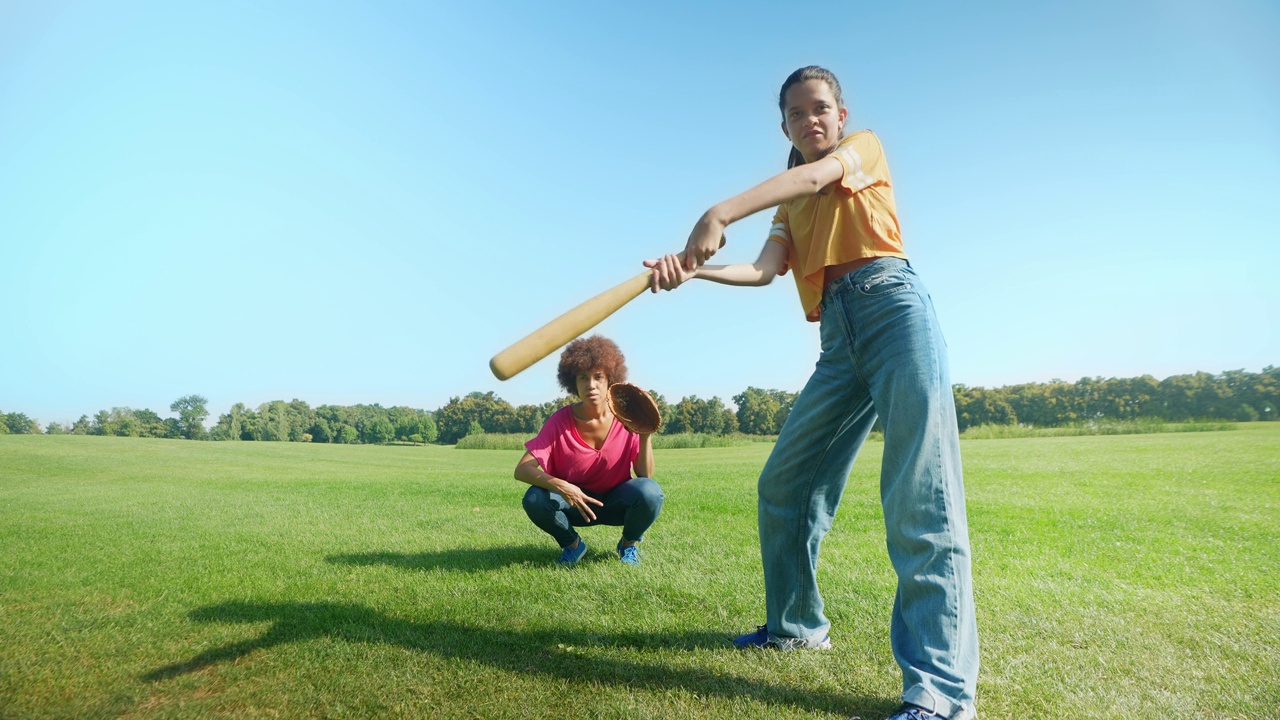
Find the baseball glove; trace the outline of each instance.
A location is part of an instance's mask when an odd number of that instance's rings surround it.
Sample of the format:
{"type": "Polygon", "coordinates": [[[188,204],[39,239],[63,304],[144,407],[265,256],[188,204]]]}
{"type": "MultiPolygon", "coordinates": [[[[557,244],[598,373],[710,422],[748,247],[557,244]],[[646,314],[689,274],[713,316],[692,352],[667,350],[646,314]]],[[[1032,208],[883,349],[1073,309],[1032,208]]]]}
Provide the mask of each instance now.
{"type": "Polygon", "coordinates": [[[655,433],[661,428],[662,418],[657,403],[646,391],[635,385],[628,383],[613,383],[608,390],[608,404],[615,417],[620,420],[627,429],[636,434],[643,435],[655,433]]]}

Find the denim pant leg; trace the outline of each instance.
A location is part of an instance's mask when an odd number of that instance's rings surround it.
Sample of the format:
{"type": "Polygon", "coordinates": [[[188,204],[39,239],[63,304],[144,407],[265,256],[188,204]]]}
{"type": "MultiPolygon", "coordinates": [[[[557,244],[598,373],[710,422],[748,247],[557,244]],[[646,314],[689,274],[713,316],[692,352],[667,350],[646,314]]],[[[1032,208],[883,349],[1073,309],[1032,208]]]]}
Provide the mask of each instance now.
{"type": "Polygon", "coordinates": [[[904,699],[949,717],[972,712],[978,669],[978,645],[971,571],[971,561],[957,426],[944,342],[930,298],[922,282],[910,267],[900,261],[894,271],[851,276],[839,304],[847,323],[858,331],[855,349],[860,375],[865,378],[886,433],[880,485],[889,556],[899,580],[891,621],[891,646],[904,674],[904,699]]]}
{"type": "Polygon", "coordinates": [[[664,501],[664,495],[658,483],[649,478],[634,478],[618,486],[601,497],[604,506],[596,510],[598,523],[613,526],[622,525],[622,536],[624,540],[638,542],[643,541],[643,535],[655,521],[661,511],[664,501]]]}
{"type": "Polygon", "coordinates": [[[822,352],[811,378],[798,396],[758,481],[758,522],[765,582],[767,630],[777,640],[803,645],[820,642],[831,625],[825,615],[816,577],[820,544],[831,525],[857,452],[873,425],[876,417],[867,388],[855,374],[848,340],[839,323],[827,321],[825,314],[821,329],[822,352]]]}
{"type": "Polygon", "coordinates": [[[561,548],[572,546],[579,536],[574,527],[586,524],[578,511],[567,502],[561,494],[532,485],[526,492],[523,498],[523,507],[530,520],[538,527],[553,537],[561,548]]]}

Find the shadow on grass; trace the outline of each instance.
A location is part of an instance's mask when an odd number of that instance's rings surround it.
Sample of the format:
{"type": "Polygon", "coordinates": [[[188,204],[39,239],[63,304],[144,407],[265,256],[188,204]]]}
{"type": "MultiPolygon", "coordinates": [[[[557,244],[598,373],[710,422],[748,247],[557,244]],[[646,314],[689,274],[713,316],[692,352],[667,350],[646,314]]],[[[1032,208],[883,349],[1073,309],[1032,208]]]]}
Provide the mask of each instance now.
{"type": "Polygon", "coordinates": [[[548,564],[556,557],[553,546],[515,546],[453,549],[441,551],[410,554],[386,551],[369,553],[333,555],[326,557],[326,562],[359,566],[385,565],[410,570],[439,570],[461,572],[496,570],[509,566],[529,563],[548,564]]]}
{"type": "Polygon", "coordinates": [[[233,601],[194,610],[188,616],[196,622],[250,623],[273,622],[260,637],[207,650],[184,661],[160,668],[141,676],[144,681],[155,682],[171,679],[276,646],[324,637],[351,642],[381,643],[433,654],[442,658],[477,662],[506,671],[547,676],[577,684],[606,684],[628,689],[682,690],[706,697],[747,698],[757,702],[845,716],[887,714],[895,703],[885,699],[817,691],[697,669],[677,668],[580,652],[584,648],[704,650],[727,648],[728,637],[712,633],[593,633],[573,630],[529,631],[473,627],[447,621],[416,622],[395,618],[361,605],[342,603],[254,603],[233,601]]]}

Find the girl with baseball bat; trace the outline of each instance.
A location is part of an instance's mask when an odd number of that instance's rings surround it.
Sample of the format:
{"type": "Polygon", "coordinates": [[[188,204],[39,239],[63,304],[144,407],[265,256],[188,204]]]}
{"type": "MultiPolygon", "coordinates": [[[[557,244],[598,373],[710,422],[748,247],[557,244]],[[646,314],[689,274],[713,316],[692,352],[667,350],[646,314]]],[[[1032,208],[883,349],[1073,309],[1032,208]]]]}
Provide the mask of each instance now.
{"type": "Polygon", "coordinates": [[[693,277],[731,285],[763,285],[791,270],[806,319],[820,323],[821,353],[812,376],[800,393],[758,481],[758,517],[766,595],[766,624],[734,641],[739,648],[830,648],[828,621],[815,579],[819,547],[831,525],[856,455],[879,416],[884,428],[881,492],[889,556],[898,580],[891,618],[891,646],[904,676],[902,703],[889,720],[976,718],[974,702],[979,661],[968,534],[957,427],[944,343],[928,291],[907,259],[900,234],[890,174],[879,140],[869,131],[844,133],[848,113],[835,75],[814,65],[794,71],[781,86],[782,131],[792,145],[787,171],[709,209],[697,222],[687,241],[684,263],[675,254],[644,262],[653,270],[652,291],[671,290],[693,277]],[[755,264],[705,265],[715,253],[726,225],[776,205],[772,229],[755,264]]]}

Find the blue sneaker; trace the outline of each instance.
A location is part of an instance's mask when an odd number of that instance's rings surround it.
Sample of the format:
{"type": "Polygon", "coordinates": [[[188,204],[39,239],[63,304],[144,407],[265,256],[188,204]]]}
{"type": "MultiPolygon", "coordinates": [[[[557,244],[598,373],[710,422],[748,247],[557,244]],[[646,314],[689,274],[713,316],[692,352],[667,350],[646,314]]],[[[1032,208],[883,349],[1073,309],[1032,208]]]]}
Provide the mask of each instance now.
{"type": "Polygon", "coordinates": [[[904,703],[896,709],[892,715],[885,720],[948,720],[943,716],[939,715],[924,708],[910,703],[904,703]]]}
{"type": "Polygon", "coordinates": [[[640,561],[638,554],[638,545],[623,546],[623,540],[620,540],[616,549],[622,563],[630,565],[639,565],[640,561]]]}
{"type": "Polygon", "coordinates": [[[770,642],[766,625],[760,625],[754,632],[742,635],[734,638],[733,643],[738,649],[758,648],[762,649],[770,646],[770,642]]]}
{"type": "Polygon", "coordinates": [[[558,559],[556,560],[557,564],[564,566],[573,566],[584,556],[587,551],[587,543],[580,537],[576,548],[572,547],[564,548],[558,559]]]}
{"type": "Polygon", "coordinates": [[[780,638],[770,637],[766,625],[761,625],[753,632],[739,636],[733,640],[733,644],[740,649],[771,649],[786,650],[809,649],[831,649],[830,635],[825,635],[815,643],[804,639],[796,638],[780,638]]]}

